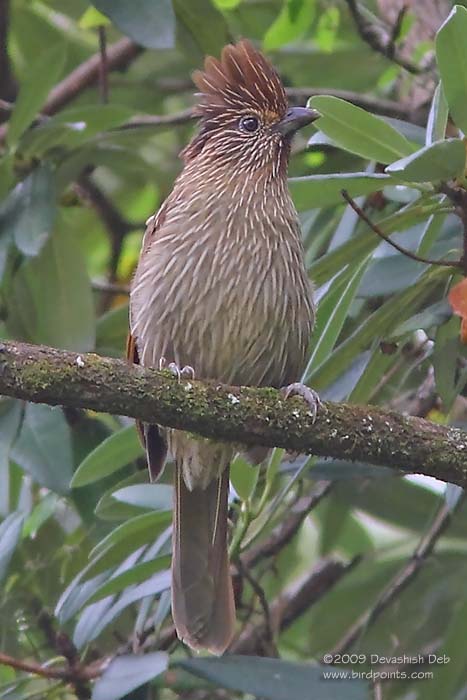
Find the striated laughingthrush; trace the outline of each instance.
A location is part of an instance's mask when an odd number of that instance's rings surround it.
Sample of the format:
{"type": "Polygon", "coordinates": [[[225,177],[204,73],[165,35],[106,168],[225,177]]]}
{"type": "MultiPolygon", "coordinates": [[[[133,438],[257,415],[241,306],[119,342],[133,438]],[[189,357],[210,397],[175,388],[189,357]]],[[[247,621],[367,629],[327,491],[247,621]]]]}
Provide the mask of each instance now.
{"type": "MultiPolygon", "coordinates": [[[[129,356],[132,361],[156,368],[168,362],[174,367],[193,366],[197,378],[230,384],[281,387],[298,380],[303,370],[314,319],[312,289],[305,267],[298,217],[287,188],[287,167],[293,133],[319,116],[306,108],[289,108],[282,82],[270,63],[246,40],[224,47],[221,60],[207,57],[203,71],[195,71],[193,79],[200,92],[197,112],[201,128],[181,154],[185,165],[165,203],[148,223],[131,291],[129,356]]],[[[232,445],[196,438],[184,432],[148,425],[140,426],[152,479],[160,475],[169,449],[175,463],[175,489],[172,573],[172,612],[178,636],[193,649],[205,648],[219,655],[228,647],[234,631],[235,610],[227,550],[227,524],[229,465],[236,450],[232,445]]],[[[266,453],[260,449],[249,449],[249,460],[257,464],[266,453]]]]}

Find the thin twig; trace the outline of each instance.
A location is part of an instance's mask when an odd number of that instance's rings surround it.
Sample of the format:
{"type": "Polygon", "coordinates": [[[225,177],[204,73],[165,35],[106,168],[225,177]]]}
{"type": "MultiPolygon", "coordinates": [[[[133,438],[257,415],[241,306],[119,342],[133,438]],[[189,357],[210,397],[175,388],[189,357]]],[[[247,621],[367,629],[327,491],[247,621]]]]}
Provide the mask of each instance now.
{"type": "Polygon", "coordinates": [[[360,208],[344,188],[341,192],[342,196],[361,219],[381,238],[399,252],[408,257],[418,262],[431,265],[449,267],[458,269],[463,267],[463,262],[459,260],[444,260],[446,259],[433,260],[419,255],[401,246],[390,238],[387,234],[385,234],[379,226],[370,220],[361,207],[360,208]]]}
{"type": "MultiPolygon", "coordinates": [[[[308,609],[332,589],[334,585],[352,570],[361,559],[355,558],[351,562],[345,563],[334,558],[326,558],[321,560],[306,574],[283,591],[270,605],[270,615],[272,620],[277,621],[278,632],[282,632],[287,629],[308,609]]],[[[265,625],[250,624],[230,649],[230,653],[250,655],[263,655],[269,651],[268,646],[263,643],[267,639],[265,625]]]]}
{"type": "Polygon", "coordinates": [[[109,94],[108,81],[108,69],[107,46],[106,30],[104,25],[98,26],[99,46],[100,59],[99,68],[99,86],[100,98],[102,103],[108,103],[109,94]]]}
{"type": "Polygon", "coordinates": [[[105,311],[111,303],[112,296],[118,293],[128,293],[127,287],[116,284],[117,272],[125,237],[130,231],[140,227],[140,224],[133,224],[125,219],[110,199],[106,196],[89,175],[81,175],[72,188],[83,201],[94,209],[106,228],[110,242],[110,254],[108,280],[106,290],[102,284],[98,290],[104,292],[101,302],[101,311],[105,311]]]}
{"type": "Polygon", "coordinates": [[[382,613],[416,576],[432,552],[437,542],[451,522],[453,515],[465,500],[465,492],[458,500],[454,508],[450,507],[445,503],[440,507],[430,527],[422,537],[411,558],[394,577],[378,598],[374,605],[359,618],[333,648],[331,655],[341,654],[349,650],[354,643],[367,628],[379,618],[382,613]]]}
{"type": "Polygon", "coordinates": [[[100,676],[108,662],[108,658],[86,666],[75,667],[74,669],[48,667],[32,662],[24,661],[0,652],[0,665],[8,666],[17,670],[43,677],[49,679],[57,679],[72,683],[75,681],[88,681],[96,678],[100,676]]]}
{"type": "Polygon", "coordinates": [[[328,495],[332,487],[332,482],[324,481],[319,481],[314,486],[312,492],[300,498],[290,509],[288,517],[283,520],[272,532],[266,540],[261,542],[244,553],[242,560],[244,566],[249,569],[255,566],[262,560],[276,556],[294,537],[309,514],[318,504],[324,497],[328,495]]]}
{"type": "Polygon", "coordinates": [[[0,5],[0,98],[11,100],[15,99],[18,88],[17,82],[14,76],[8,49],[8,37],[10,25],[10,4],[9,0],[1,0],[0,5]]]}
{"type": "Polygon", "coordinates": [[[397,50],[395,42],[398,37],[403,16],[400,12],[395,25],[389,32],[385,32],[384,30],[368,20],[361,11],[356,0],[346,0],[350,12],[354,21],[360,37],[376,52],[400,66],[412,74],[416,75],[424,72],[429,68],[419,66],[404,58],[397,50]]]}
{"type": "MultiPolygon", "coordinates": [[[[98,82],[101,62],[101,55],[99,51],[77,67],[51,90],[41,110],[41,114],[51,116],[68,104],[83,91],[98,82]]],[[[107,61],[108,71],[124,69],[140,54],[143,49],[132,41],[125,37],[113,44],[107,48],[107,61]]],[[[5,140],[7,125],[0,126],[0,144],[5,140]]]]}
{"type": "Polygon", "coordinates": [[[263,639],[272,650],[274,647],[274,633],[269,606],[264,590],[257,580],[251,574],[248,568],[242,562],[241,558],[239,556],[234,562],[237,567],[240,574],[243,577],[249,582],[260,603],[263,612],[264,622],[264,634],[263,639]]]}
{"type": "Polygon", "coordinates": [[[125,284],[114,283],[103,280],[93,279],[91,285],[93,290],[96,291],[114,295],[128,295],[130,291],[130,286],[125,284]]]}

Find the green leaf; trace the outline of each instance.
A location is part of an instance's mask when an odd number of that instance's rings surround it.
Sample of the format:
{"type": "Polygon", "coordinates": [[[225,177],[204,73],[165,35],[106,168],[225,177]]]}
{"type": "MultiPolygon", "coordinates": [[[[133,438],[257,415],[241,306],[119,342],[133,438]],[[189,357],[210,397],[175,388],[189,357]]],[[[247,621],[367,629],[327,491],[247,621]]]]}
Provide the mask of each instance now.
{"type": "Polygon", "coordinates": [[[365,158],[383,163],[390,163],[396,158],[406,157],[412,153],[414,149],[407,139],[382,119],[371,114],[339,98],[328,96],[314,96],[309,101],[309,106],[315,108],[322,116],[317,120],[316,125],[321,130],[339,146],[344,149],[365,158]]]}
{"type": "Polygon", "coordinates": [[[99,480],[122,468],[143,454],[143,450],[134,425],[131,425],[120,430],[111,435],[101,443],[90,453],[86,457],[78,467],[71,482],[71,488],[80,487],[99,480]]]}
{"type": "Polygon", "coordinates": [[[259,466],[253,465],[246,461],[245,459],[238,455],[231,465],[230,472],[230,477],[233,486],[236,492],[239,496],[241,500],[246,501],[251,497],[255,490],[259,475],[259,466]]]}
{"type": "Polygon", "coordinates": [[[139,544],[144,544],[151,541],[158,532],[162,529],[161,525],[166,526],[170,521],[170,516],[168,513],[155,511],[133,517],[120,525],[113,530],[91,550],[89,557],[96,557],[114,545],[121,544],[127,540],[133,540],[141,533],[147,533],[147,539],[143,539],[139,544]]]}
{"type": "Polygon", "coordinates": [[[23,416],[23,402],[3,397],[0,400],[0,479],[2,479],[2,489],[0,489],[0,515],[5,515],[10,512],[11,507],[10,500],[11,499],[9,486],[10,464],[10,452],[18,434],[23,416]]]}
{"type": "Polygon", "coordinates": [[[311,372],[306,381],[319,390],[335,381],[341,373],[347,369],[359,354],[367,348],[377,338],[389,335],[393,329],[418,308],[433,291],[434,283],[444,279],[449,273],[448,269],[435,268],[428,271],[412,286],[396,295],[387,301],[376,311],[364,320],[358,328],[349,336],[317,367],[311,372]]]}
{"type": "Polygon", "coordinates": [[[315,15],[315,0],[284,0],[282,9],[277,18],[269,28],[264,36],[263,42],[263,46],[266,51],[273,50],[293,41],[304,37],[308,32],[315,15]]]}
{"type": "Polygon", "coordinates": [[[31,174],[14,188],[0,209],[0,237],[11,237],[20,251],[26,255],[31,256],[37,255],[51,235],[56,215],[56,200],[54,172],[49,164],[45,163],[35,168],[31,174]]]}
{"type": "Polygon", "coordinates": [[[221,10],[231,10],[236,8],[242,1],[243,0],[213,0],[214,5],[220,9],[221,10]]]}
{"type": "Polygon", "coordinates": [[[120,592],[131,585],[138,584],[146,580],[154,574],[166,569],[170,564],[171,555],[162,555],[150,560],[135,564],[125,571],[117,575],[112,576],[109,580],[103,583],[96,591],[86,603],[91,604],[106,597],[120,592]]]}
{"type": "MultiPolygon", "coordinates": [[[[351,267],[351,272],[345,285],[339,294],[339,298],[336,302],[332,304],[332,308],[326,310],[327,314],[327,318],[319,321],[323,326],[321,332],[314,345],[313,351],[304,374],[305,378],[308,375],[312,367],[318,366],[331,353],[344,325],[350,305],[354,299],[364,273],[371,258],[367,257],[359,261],[356,265],[351,267]]],[[[321,303],[318,308],[318,315],[324,306],[321,303]]]]}
{"type": "Polygon", "coordinates": [[[315,664],[300,664],[277,659],[231,655],[220,658],[194,658],[180,661],[175,664],[195,675],[210,681],[217,686],[250,694],[266,700],[302,700],[313,697],[323,700],[334,700],[345,697],[346,700],[370,700],[367,683],[357,680],[348,681],[324,679],[323,673],[336,670],[332,668],[315,664]]]}
{"type": "Polygon", "coordinates": [[[467,34],[467,9],[457,4],[438,31],[436,38],[436,55],[444,92],[452,117],[456,124],[463,132],[467,134],[467,44],[465,39],[467,34]]]}
{"type": "Polygon", "coordinates": [[[110,22],[108,18],[96,9],[93,7],[88,7],[81,17],[78,22],[78,26],[83,29],[93,29],[102,26],[106,26],[110,24],[110,22]]]}
{"type": "Polygon", "coordinates": [[[163,571],[153,575],[152,577],[140,584],[129,588],[122,594],[116,602],[107,607],[102,614],[96,616],[96,612],[100,612],[100,605],[104,607],[105,603],[109,598],[97,602],[89,606],[82,615],[76,628],[73,640],[77,647],[80,648],[85,644],[94,639],[109,625],[130,605],[148,596],[159,594],[167,590],[170,586],[171,575],[169,571],[163,571]]]}
{"type": "Polygon", "coordinates": [[[96,515],[102,520],[116,521],[127,520],[136,516],[141,515],[141,510],[137,507],[116,501],[113,497],[113,493],[120,488],[136,484],[148,484],[148,479],[147,474],[141,470],[123,478],[118,484],[114,484],[106,490],[97,503],[95,510],[96,515]]]}
{"type": "Polygon", "coordinates": [[[119,29],[141,46],[151,49],[165,49],[174,47],[175,35],[175,18],[170,0],[134,0],[130,3],[126,0],[93,0],[92,4],[101,12],[112,20],[119,29]]]}
{"type": "Polygon", "coordinates": [[[119,501],[142,508],[167,511],[172,509],[173,491],[172,486],[161,484],[138,484],[120,489],[116,491],[112,494],[113,498],[119,501]]]}
{"type": "Polygon", "coordinates": [[[12,449],[12,455],[15,461],[26,471],[31,474],[35,481],[57,493],[63,494],[68,491],[73,469],[73,464],[70,429],[60,408],[30,403],[25,406],[24,418],[20,434],[12,449]]]}
{"type": "Polygon", "coordinates": [[[129,655],[116,657],[106,669],[103,674],[95,683],[92,694],[92,700],[118,700],[140,686],[146,683],[164,672],[168,666],[168,655],[163,652],[153,652],[145,655],[129,655]]]}
{"type": "Polygon", "coordinates": [[[190,47],[195,50],[195,60],[199,61],[202,54],[219,55],[222,47],[232,39],[228,26],[222,13],[217,10],[210,0],[199,0],[195,3],[184,0],[173,0],[173,5],[177,20],[177,32],[178,40],[182,42],[185,53],[190,47]]]}
{"type": "Polygon", "coordinates": [[[129,311],[128,304],[124,304],[112,309],[104,314],[97,320],[96,329],[96,351],[100,354],[121,357],[125,344],[128,333],[128,323],[129,311]]]}
{"type": "Polygon", "coordinates": [[[55,86],[62,74],[65,65],[66,51],[66,44],[59,44],[45,50],[38,56],[36,61],[28,67],[27,76],[22,82],[21,87],[8,127],[7,139],[10,146],[15,146],[23,132],[36,117],[44,103],[50,90],[55,86]]]}
{"type": "Polygon", "coordinates": [[[465,661],[459,652],[465,640],[465,631],[467,623],[467,600],[463,596],[450,611],[449,624],[442,643],[436,647],[436,653],[431,655],[431,659],[439,659],[438,663],[431,662],[434,672],[433,677],[423,683],[421,687],[423,700],[438,700],[443,697],[459,697],[459,692],[464,692],[460,689],[465,687],[465,661]]]}
{"type": "Polygon", "coordinates": [[[0,582],[5,578],[9,564],[21,536],[24,518],[24,514],[17,512],[13,512],[0,524],[0,582]]]}
{"type": "MultiPolygon", "coordinates": [[[[441,231],[446,219],[446,213],[441,213],[443,214],[431,215],[426,221],[423,232],[421,236],[417,251],[417,254],[421,256],[427,256],[437,238],[441,231]]],[[[447,197],[443,195],[442,201],[446,201],[447,197]]]]}
{"type": "MultiPolygon", "coordinates": [[[[324,255],[311,265],[309,272],[316,285],[319,286],[331,278],[337,273],[352,259],[360,259],[379,246],[381,240],[370,230],[365,230],[361,233],[353,236],[350,240],[324,255]]],[[[376,222],[386,234],[402,231],[420,222],[425,221],[430,214],[439,207],[438,197],[422,203],[418,202],[376,222]]]]}
{"type": "Polygon", "coordinates": [[[64,110],[45,122],[26,132],[22,137],[19,144],[19,148],[24,158],[42,158],[50,152],[54,155],[54,149],[59,147],[73,149],[89,141],[97,134],[117,127],[126,122],[134,115],[134,111],[121,105],[108,104],[99,106],[93,105],[64,110]]]}
{"type": "Polygon", "coordinates": [[[386,167],[385,172],[397,176],[397,179],[409,182],[437,182],[463,175],[465,169],[466,151],[464,142],[460,139],[453,138],[436,142],[424,147],[407,157],[399,160],[386,167]]]}
{"type": "Polygon", "coordinates": [[[456,379],[457,371],[457,358],[460,356],[462,347],[459,339],[460,329],[460,318],[453,316],[448,322],[440,326],[436,334],[434,351],[433,356],[433,362],[437,392],[442,399],[445,410],[449,411],[457,395],[456,379]]]}
{"type": "Polygon", "coordinates": [[[428,332],[434,327],[440,326],[450,319],[452,315],[452,310],[447,300],[444,299],[429,306],[413,316],[395,328],[391,336],[394,338],[422,329],[428,332]]]}
{"type": "Polygon", "coordinates": [[[396,292],[400,292],[416,282],[426,269],[426,265],[399,254],[391,254],[392,252],[384,258],[376,258],[363,277],[358,293],[359,298],[372,298],[380,296],[387,296],[396,292]]]}
{"type": "Polygon", "coordinates": [[[426,132],[426,145],[430,145],[437,141],[445,138],[447,124],[449,112],[448,107],[444,93],[443,87],[441,82],[439,82],[435,90],[432,100],[429,113],[426,132]]]}
{"type": "Polygon", "coordinates": [[[95,324],[93,298],[84,258],[72,233],[64,228],[59,231],[55,230],[37,257],[27,260],[15,275],[8,303],[8,312],[7,326],[12,335],[19,339],[60,348],[78,351],[93,350],[95,339],[95,324]]]}
{"type": "Polygon", "coordinates": [[[136,529],[131,533],[120,531],[114,540],[109,534],[109,539],[105,538],[90,552],[91,562],[87,565],[85,574],[86,578],[92,578],[99,574],[116,566],[121,566],[124,559],[140,548],[151,545],[157,537],[163,533],[169,526],[171,522],[171,513],[167,511],[153,512],[154,519],[150,525],[147,521],[142,528],[136,529]]]}
{"type": "Polygon", "coordinates": [[[359,173],[352,173],[324,174],[301,177],[289,178],[289,184],[290,190],[299,211],[316,207],[322,207],[338,203],[346,203],[341,194],[344,188],[353,198],[380,190],[392,180],[388,175],[380,174],[369,174],[365,172],[359,173]]]}
{"type": "Polygon", "coordinates": [[[44,497],[42,498],[25,521],[23,529],[23,536],[28,537],[35,538],[42,525],[50,519],[56,510],[59,499],[57,495],[53,493],[49,493],[44,497]]]}

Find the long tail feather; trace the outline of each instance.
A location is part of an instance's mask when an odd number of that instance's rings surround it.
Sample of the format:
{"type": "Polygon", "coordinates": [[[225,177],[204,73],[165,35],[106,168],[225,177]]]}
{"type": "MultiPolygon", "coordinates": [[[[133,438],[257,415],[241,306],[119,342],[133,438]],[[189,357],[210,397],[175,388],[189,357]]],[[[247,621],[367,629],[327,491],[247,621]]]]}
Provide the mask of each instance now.
{"type": "Polygon", "coordinates": [[[221,477],[212,481],[206,489],[196,488],[190,491],[185,484],[181,472],[181,468],[176,466],[175,507],[172,568],[172,612],[178,637],[194,649],[206,649],[218,655],[222,654],[228,646],[234,633],[235,611],[233,592],[229,568],[227,545],[227,521],[229,470],[225,470],[221,477]]]}

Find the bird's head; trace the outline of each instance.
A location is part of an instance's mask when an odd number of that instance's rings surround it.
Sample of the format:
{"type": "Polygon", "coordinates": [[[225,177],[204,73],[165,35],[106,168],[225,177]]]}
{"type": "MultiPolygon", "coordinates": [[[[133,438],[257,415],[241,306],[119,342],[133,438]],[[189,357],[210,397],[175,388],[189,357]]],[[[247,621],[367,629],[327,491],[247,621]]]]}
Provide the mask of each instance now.
{"type": "Polygon", "coordinates": [[[212,57],[206,58],[203,72],[199,70],[194,73],[193,79],[200,92],[196,113],[200,118],[200,129],[182,154],[187,162],[201,155],[236,169],[237,172],[255,172],[262,168],[271,169],[274,175],[286,171],[291,139],[296,130],[314,121],[319,115],[316,111],[301,107],[289,108],[282,81],[272,65],[248,40],[242,40],[236,44],[224,46],[220,60],[212,57]]]}

